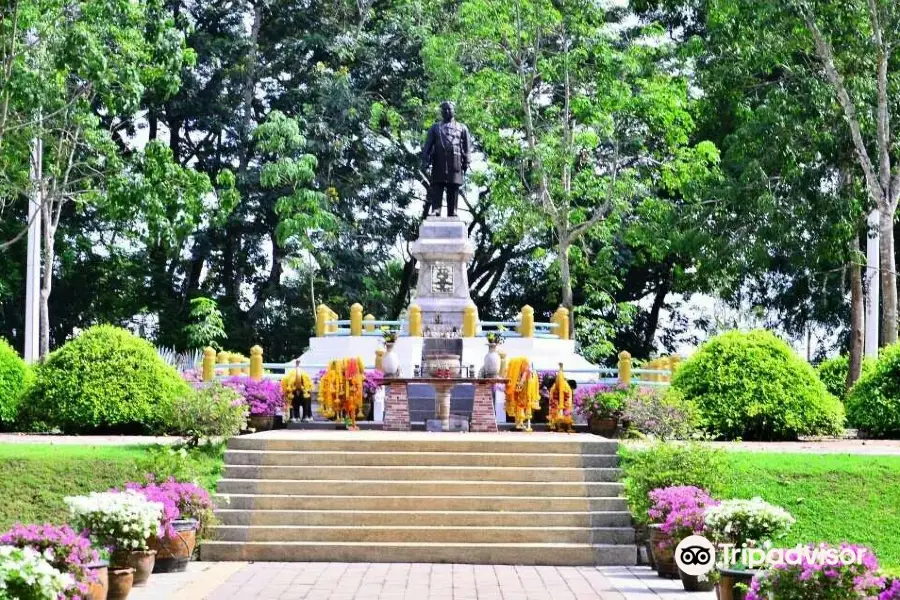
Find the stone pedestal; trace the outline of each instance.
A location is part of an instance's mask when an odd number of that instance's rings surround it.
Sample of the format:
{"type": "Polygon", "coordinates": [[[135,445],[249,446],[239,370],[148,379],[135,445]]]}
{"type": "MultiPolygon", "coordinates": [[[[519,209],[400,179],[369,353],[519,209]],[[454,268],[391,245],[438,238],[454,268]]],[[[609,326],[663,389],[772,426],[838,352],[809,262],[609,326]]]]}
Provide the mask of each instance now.
{"type": "Polygon", "coordinates": [[[410,252],[417,260],[419,272],[414,303],[422,310],[423,328],[435,330],[450,328],[462,329],[464,309],[472,303],[469,288],[467,265],[474,255],[474,248],[469,240],[466,224],[457,217],[432,217],[425,220],[420,227],[419,239],[410,246],[410,252]],[[441,325],[435,326],[435,317],[440,319],[441,325]]]}
{"type": "Polygon", "coordinates": [[[449,411],[450,389],[457,384],[465,383],[474,385],[475,389],[470,431],[479,432],[498,432],[492,391],[495,384],[506,382],[502,379],[481,379],[403,378],[387,380],[388,394],[386,399],[383,429],[394,431],[410,431],[409,410],[407,388],[407,383],[425,383],[433,385],[436,389],[436,400],[441,403],[439,411],[443,430],[449,430],[449,411]],[[441,391],[446,391],[445,404],[441,398],[441,391]]]}

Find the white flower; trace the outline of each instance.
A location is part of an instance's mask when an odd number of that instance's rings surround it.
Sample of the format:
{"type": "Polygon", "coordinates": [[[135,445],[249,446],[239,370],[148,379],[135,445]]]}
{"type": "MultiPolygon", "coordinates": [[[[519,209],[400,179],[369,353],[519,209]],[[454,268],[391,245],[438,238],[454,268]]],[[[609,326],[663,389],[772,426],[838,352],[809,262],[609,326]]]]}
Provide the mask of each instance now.
{"type": "Polygon", "coordinates": [[[87,496],[66,497],[65,502],[69,507],[73,520],[78,527],[90,530],[93,534],[106,538],[105,542],[128,548],[143,548],[151,532],[158,530],[164,509],[161,503],[148,501],[140,492],[126,491],[119,493],[112,492],[100,493],[92,493],[87,496]]]}
{"type": "MultiPolygon", "coordinates": [[[[28,597],[38,600],[55,600],[75,583],[71,575],[62,573],[51,566],[41,554],[30,548],[19,548],[8,546],[0,546],[0,591],[13,586],[29,593],[28,597]]],[[[6,597],[3,593],[0,597],[6,597]]]]}

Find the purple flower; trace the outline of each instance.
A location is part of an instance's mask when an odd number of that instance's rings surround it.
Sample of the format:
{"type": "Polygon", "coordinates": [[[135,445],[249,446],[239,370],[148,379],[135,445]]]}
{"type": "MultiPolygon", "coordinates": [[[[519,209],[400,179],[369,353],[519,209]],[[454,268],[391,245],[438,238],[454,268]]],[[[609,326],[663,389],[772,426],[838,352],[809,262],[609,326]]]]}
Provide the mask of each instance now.
{"type": "Polygon", "coordinates": [[[280,384],[275,381],[263,379],[257,382],[247,376],[234,376],[223,380],[223,385],[237,391],[243,398],[249,409],[251,415],[270,416],[283,413],[284,407],[284,400],[280,384]]]}
{"type": "Polygon", "coordinates": [[[707,491],[694,486],[670,486],[672,487],[654,489],[649,494],[651,505],[648,514],[652,522],[661,524],[661,530],[670,536],[672,542],[676,544],[682,539],[690,535],[702,534],[704,530],[704,515],[706,507],[716,505],[717,501],[711,498],[707,491]]]}
{"type": "Polygon", "coordinates": [[[126,484],[124,489],[138,491],[145,496],[148,500],[161,503],[164,509],[158,536],[168,538],[177,538],[177,533],[174,528],[173,521],[192,518],[204,522],[212,508],[211,498],[206,490],[192,483],[180,483],[171,478],[161,483],[155,482],[152,475],[148,475],[148,484],[132,482],[126,484]]]}
{"type": "Polygon", "coordinates": [[[883,591],[878,595],[878,600],[900,600],[900,579],[894,579],[895,580],[886,583],[883,591]]]}
{"type": "Polygon", "coordinates": [[[69,525],[55,526],[50,524],[40,525],[25,525],[18,523],[0,537],[0,545],[9,545],[19,547],[29,547],[42,554],[54,568],[73,576],[75,584],[63,597],[67,599],[77,600],[87,593],[89,583],[94,580],[95,574],[86,569],[87,565],[97,562],[99,558],[98,552],[92,548],[91,541],[85,534],[76,533],[69,525]]]}

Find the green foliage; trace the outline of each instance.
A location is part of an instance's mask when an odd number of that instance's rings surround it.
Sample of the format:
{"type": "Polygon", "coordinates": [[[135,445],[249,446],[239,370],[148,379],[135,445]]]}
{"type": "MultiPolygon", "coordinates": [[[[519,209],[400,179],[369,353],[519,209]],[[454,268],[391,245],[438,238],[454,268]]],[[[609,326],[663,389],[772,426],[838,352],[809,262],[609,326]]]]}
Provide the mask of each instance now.
{"type": "Polygon", "coordinates": [[[38,368],[36,382],[30,391],[21,414],[23,422],[32,429],[58,429],[65,433],[157,433],[167,430],[173,402],[190,394],[190,389],[175,370],[164,363],[151,344],[120,328],[104,325],[91,327],[56,351],[38,368]]]}
{"type": "Polygon", "coordinates": [[[723,469],[724,482],[717,497],[750,499],[757,497],[786,509],[797,520],[788,535],[778,542],[778,546],[786,548],[816,540],[834,544],[845,542],[864,545],[873,549],[881,565],[891,573],[900,574],[900,538],[895,534],[900,502],[900,457],[851,454],[828,454],[777,452],[742,452],[728,451],[723,469]]]}
{"type": "Polygon", "coordinates": [[[17,418],[19,403],[27,388],[33,381],[33,373],[31,369],[5,339],[0,338],[0,428],[9,427],[17,418]]]}
{"type": "Polygon", "coordinates": [[[145,474],[152,474],[156,481],[161,481],[171,477],[180,482],[193,482],[211,491],[215,490],[216,482],[223,471],[223,457],[225,449],[225,442],[219,442],[190,446],[152,446],[146,449],[146,453],[137,459],[138,469],[145,474]]]}
{"type": "Polygon", "coordinates": [[[226,438],[236,435],[247,426],[248,409],[240,393],[219,383],[212,383],[174,400],[169,425],[170,432],[187,437],[189,447],[197,446],[201,440],[217,437],[226,438]]]}
{"type": "Polygon", "coordinates": [[[190,348],[203,348],[210,346],[221,351],[222,347],[219,341],[227,338],[223,319],[216,302],[211,299],[203,297],[191,299],[191,318],[193,322],[185,327],[185,334],[190,348]]]}
{"type": "Polygon", "coordinates": [[[725,451],[718,449],[714,449],[697,442],[681,443],[668,443],[660,442],[648,447],[630,448],[624,445],[620,449],[621,466],[623,473],[624,492],[633,516],[637,522],[644,524],[648,522],[648,511],[650,507],[649,492],[655,489],[679,485],[693,485],[707,490],[714,496],[721,490],[726,467],[725,451]]]}
{"type": "MultiPolygon", "coordinates": [[[[846,355],[841,355],[824,360],[816,367],[816,371],[820,379],[824,384],[829,393],[838,398],[844,399],[850,392],[846,387],[847,378],[849,367],[849,357],[846,355]]],[[[865,357],[862,362],[861,376],[867,374],[875,368],[876,361],[873,357],[865,357]]]]}
{"type": "Polygon", "coordinates": [[[794,439],[800,435],[837,435],[843,426],[844,412],[841,403],[827,391],[811,366],[800,358],[787,344],[768,331],[757,330],[746,333],[734,331],[718,335],[702,345],[692,357],[683,363],[675,375],[672,385],[684,394],[685,399],[695,403],[700,413],[702,426],[712,434],[729,439],[740,438],[762,440],[794,439]]]}
{"type": "Polygon", "coordinates": [[[160,473],[193,472],[197,482],[211,492],[215,490],[215,484],[223,467],[223,445],[205,446],[178,455],[177,465],[167,470],[165,462],[154,460],[151,456],[165,451],[146,447],[130,446],[101,446],[15,443],[11,444],[0,444],[0,530],[5,530],[15,522],[64,524],[68,521],[69,513],[63,500],[64,496],[83,495],[93,491],[102,491],[115,487],[121,488],[128,481],[142,481],[154,466],[164,468],[160,473]]]}
{"type": "Polygon", "coordinates": [[[900,437],[900,344],[895,344],[882,349],[875,366],[863,375],[851,391],[846,400],[847,419],[850,426],[860,429],[871,435],[879,437],[900,437]]]}

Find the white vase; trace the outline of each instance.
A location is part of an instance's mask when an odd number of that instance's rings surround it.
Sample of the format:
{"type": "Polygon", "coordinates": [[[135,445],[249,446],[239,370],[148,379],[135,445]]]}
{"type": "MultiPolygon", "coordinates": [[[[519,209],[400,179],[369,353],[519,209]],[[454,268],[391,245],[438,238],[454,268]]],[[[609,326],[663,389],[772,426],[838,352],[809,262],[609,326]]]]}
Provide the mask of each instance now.
{"type": "Polygon", "coordinates": [[[390,377],[399,375],[399,371],[400,363],[399,358],[394,351],[394,343],[386,343],[386,351],[382,358],[382,370],[385,375],[390,377]]]}
{"type": "Polygon", "coordinates": [[[485,378],[495,378],[499,376],[501,365],[501,358],[496,350],[497,344],[489,344],[489,351],[485,356],[482,373],[485,378]]]}

